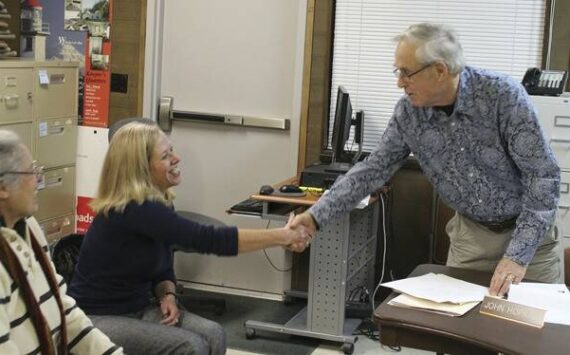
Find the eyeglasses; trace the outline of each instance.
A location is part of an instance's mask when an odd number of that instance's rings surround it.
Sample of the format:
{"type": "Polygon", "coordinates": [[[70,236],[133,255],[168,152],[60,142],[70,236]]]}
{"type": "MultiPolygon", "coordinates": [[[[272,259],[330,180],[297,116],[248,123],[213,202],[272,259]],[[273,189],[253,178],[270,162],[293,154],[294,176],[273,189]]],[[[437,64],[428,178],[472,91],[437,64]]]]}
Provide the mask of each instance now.
{"type": "Polygon", "coordinates": [[[393,72],[396,78],[403,80],[408,80],[412,78],[415,75],[421,72],[429,67],[435,63],[430,63],[426,65],[417,70],[412,72],[413,73],[409,73],[404,69],[396,68],[393,72]]]}
{"type": "Polygon", "coordinates": [[[35,175],[37,179],[38,183],[44,182],[43,181],[44,171],[44,167],[42,166],[38,166],[36,161],[32,161],[32,167],[31,171],[6,171],[2,173],[0,173],[0,177],[1,177],[7,174],[22,175],[35,175]]]}

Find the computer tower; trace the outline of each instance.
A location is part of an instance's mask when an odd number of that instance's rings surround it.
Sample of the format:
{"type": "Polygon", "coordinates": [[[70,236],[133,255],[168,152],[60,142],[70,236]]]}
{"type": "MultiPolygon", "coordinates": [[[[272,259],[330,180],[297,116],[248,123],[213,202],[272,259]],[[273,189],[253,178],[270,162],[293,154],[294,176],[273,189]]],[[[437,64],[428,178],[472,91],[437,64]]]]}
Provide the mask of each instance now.
{"type": "Polygon", "coordinates": [[[331,187],[338,177],[343,174],[337,172],[333,172],[328,170],[330,164],[324,163],[318,163],[307,167],[303,170],[301,174],[300,185],[310,187],[318,187],[327,189],[331,187]]]}

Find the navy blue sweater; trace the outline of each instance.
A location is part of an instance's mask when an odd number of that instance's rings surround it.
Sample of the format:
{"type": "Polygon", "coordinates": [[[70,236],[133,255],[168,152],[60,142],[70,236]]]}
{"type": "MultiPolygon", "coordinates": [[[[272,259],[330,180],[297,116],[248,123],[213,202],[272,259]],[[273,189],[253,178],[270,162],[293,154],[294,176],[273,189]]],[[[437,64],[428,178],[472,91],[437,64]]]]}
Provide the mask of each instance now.
{"type": "Polygon", "coordinates": [[[141,205],[134,203],[128,204],[123,213],[110,212],[108,216],[97,215],[84,238],[73,278],[68,293],[75,298],[78,304],[87,314],[110,315],[134,312],[144,309],[150,302],[155,285],[165,280],[176,281],[173,269],[173,255],[172,248],[176,246],[182,249],[192,249],[202,253],[211,253],[219,255],[236,255],[238,251],[237,227],[215,227],[202,225],[178,216],[172,209],[159,202],[146,201],[141,205]]]}

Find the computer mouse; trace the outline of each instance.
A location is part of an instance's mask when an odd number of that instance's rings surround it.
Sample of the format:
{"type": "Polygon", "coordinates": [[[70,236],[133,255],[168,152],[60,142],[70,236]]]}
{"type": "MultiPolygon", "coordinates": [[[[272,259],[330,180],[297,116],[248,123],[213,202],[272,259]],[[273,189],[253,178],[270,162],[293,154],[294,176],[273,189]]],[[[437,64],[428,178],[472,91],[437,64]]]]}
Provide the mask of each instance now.
{"type": "Polygon", "coordinates": [[[268,185],[262,185],[259,191],[259,194],[262,195],[270,195],[274,192],[274,188],[272,186],[268,185]]]}
{"type": "Polygon", "coordinates": [[[284,185],[280,187],[279,191],[282,193],[301,193],[303,192],[298,186],[294,185],[284,185]]]}

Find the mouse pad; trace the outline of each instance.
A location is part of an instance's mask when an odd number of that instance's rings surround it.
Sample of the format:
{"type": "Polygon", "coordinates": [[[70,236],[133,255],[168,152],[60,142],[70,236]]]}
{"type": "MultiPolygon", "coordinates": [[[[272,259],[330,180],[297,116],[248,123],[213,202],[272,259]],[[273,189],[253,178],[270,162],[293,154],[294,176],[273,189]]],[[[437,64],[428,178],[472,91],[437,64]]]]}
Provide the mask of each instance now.
{"type": "Polygon", "coordinates": [[[306,193],[304,192],[294,192],[286,193],[278,191],[275,191],[269,195],[271,196],[275,196],[292,197],[302,197],[306,196],[306,193]]]}

